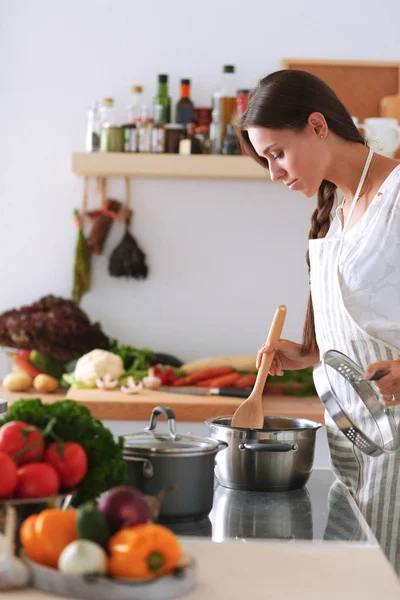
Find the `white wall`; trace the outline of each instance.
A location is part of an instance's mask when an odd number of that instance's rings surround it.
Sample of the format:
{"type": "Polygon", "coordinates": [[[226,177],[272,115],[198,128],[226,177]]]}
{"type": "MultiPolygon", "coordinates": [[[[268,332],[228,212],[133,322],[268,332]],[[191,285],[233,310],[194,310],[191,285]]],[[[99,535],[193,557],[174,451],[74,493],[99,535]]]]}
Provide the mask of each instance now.
{"type": "MultiPolygon", "coordinates": [[[[118,117],[124,120],[132,83],[141,83],[150,102],[158,72],[170,74],[170,91],[176,100],[180,77],[190,77],[193,82],[193,98],[197,104],[209,104],[223,64],[235,63],[240,87],[253,86],[258,78],[280,67],[282,57],[400,60],[399,34],[400,4],[397,0],[384,2],[337,0],[326,5],[312,0],[276,2],[262,0],[226,1],[148,0],[144,3],[125,0],[0,0],[0,172],[1,312],[51,293],[68,297],[71,291],[73,251],[76,236],[71,220],[73,208],[80,205],[82,181],[70,172],[71,152],[84,150],[86,108],[94,99],[112,95],[116,99],[118,117]]],[[[119,281],[107,275],[107,257],[123,232],[114,230],[103,256],[95,261],[92,292],[84,297],[82,306],[94,320],[100,320],[106,333],[129,343],[177,353],[185,360],[218,353],[253,353],[265,338],[276,304],[287,303],[289,310],[285,336],[300,339],[308,285],[304,260],[309,219],[314,203],[270,183],[161,180],[143,180],[132,182],[133,207],[136,211],[134,234],[147,253],[151,272],[148,281],[119,281]]],[[[114,181],[108,189],[121,197],[123,186],[114,181]]],[[[90,204],[95,207],[97,199],[92,187],[90,204]]]]}

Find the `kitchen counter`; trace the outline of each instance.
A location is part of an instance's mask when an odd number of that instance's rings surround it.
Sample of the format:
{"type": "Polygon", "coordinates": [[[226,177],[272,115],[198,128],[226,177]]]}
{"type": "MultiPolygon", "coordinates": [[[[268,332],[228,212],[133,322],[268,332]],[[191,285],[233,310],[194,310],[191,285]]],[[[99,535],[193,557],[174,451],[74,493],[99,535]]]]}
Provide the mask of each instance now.
{"type": "Polygon", "coordinates": [[[221,486],[216,482],[213,507],[207,519],[167,524],[177,535],[201,537],[217,542],[236,541],[250,543],[256,540],[278,540],[292,543],[301,541],[356,543],[360,545],[379,545],[347,489],[335,478],[330,468],[314,468],[309,480],[304,488],[285,492],[251,492],[231,489],[221,486]]]}
{"type": "MultiPolygon", "coordinates": [[[[40,397],[43,401],[51,403],[69,397],[80,402],[89,408],[93,416],[103,420],[114,421],[144,421],[148,420],[153,407],[161,404],[171,407],[175,414],[178,421],[201,422],[210,417],[233,414],[240,405],[244,399],[240,398],[214,396],[200,396],[151,390],[144,390],[138,394],[133,395],[119,394],[119,399],[113,399],[112,392],[101,390],[75,390],[69,395],[64,390],[51,394],[39,394],[33,390],[32,392],[9,392],[0,386],[0,397],[6,399],[10,405],[20,398],[35,398],[40,397]]],[[[271,415],[289,416],[323,422],[324,408],[318,397],[300,397],[266,394],[263,398],[264,413],[271,415]]]]}
{"type": "MultiPolygon", "coordinates": [[[[190,600],[241,600],[250,594],[265,599],[282,599],[305,598],[313,600],[350,600],[382,598],[392,600],[400,598],[400,583],[353,501],[343,486],[336,481],[330,469],[315,468],[305,488],[283,493],[240,492],[216,486],[214,504],[208,519],[197,522],[169,525],[180,537],[183,549],[196,559],[198,571],[198,586],[184,598],[190,600]]],[[[55,600],[58,596],[30,589],[3,593],[2,598],[9,600],[55,600]]]]}

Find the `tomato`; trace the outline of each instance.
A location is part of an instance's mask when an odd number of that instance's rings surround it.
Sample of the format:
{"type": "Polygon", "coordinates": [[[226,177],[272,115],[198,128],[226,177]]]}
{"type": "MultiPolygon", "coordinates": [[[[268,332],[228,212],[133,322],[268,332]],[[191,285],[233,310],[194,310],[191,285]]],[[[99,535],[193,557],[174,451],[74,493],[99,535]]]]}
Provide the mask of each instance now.
{"type": "Polygon", "coordinates": [[[0,498],[3,499],[9,497],[14,491],[16,487],[17,483],[17,466],[10,456],[4,452],[0,451],[0,498]]]}
{"type": "Polygon", "coordinates": [[[23,464],[40,460],[42,456],[44,448],[44,442],[41,438],[41,433],[37,428],[22,421],[12,421],[3,425],[0,429],[0,450],[12,457],[19,464],[23,464]],[[25,448],[32,446],[33,444],[37,445],[20,456],[16,457],[19,452],[25,448]]]}
{"type": "Polygon", "coordinates": [[[51,464],[57,472],[60,478],[61,487],[65,489],[73,489],[83,478],[87,471],[87,456],[83,447],[79,444],[75,442],[54,442],[48,446],[44,454],[43,459],[45,462],[51,464]]]}
{"type": "Polygon", "coordinates": [[[38,498],[51,496],[58,493],[60,486],[60,482],[59,477],[56,471],[51,465],[44,463],[30,463],[19,468],[17,472],[18,480],[17,479],[16,496],[19,498],[38,498]]]}

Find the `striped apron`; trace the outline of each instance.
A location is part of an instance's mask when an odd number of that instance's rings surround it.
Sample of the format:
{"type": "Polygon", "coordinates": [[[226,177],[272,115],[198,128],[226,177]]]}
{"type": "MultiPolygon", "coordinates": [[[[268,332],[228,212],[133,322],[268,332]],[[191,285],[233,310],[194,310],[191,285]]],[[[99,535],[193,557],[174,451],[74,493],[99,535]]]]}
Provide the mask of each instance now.
{"type": "MultiPolygon", "coordinates": [[[[357,224],[344,236],[365,179],[374,152],[370,151],[346,222],[338,234],[309,242],[311,273],[311,291],[315,317],[316,337],[321,356],[329,349],[335,349],[347,355],[364,369],[370,364],[382,360],[393,360],[400,357],[400,350],[372,336],[357,324],[346,307],[343,297],[343,290],[348,291],[348,277],[360,277],[356,284],[364,287],[364,294],[372,294],[377,278],[385,276],[384,265],[396,261],[400,265],[400,250],[399,207],[389,193],[387,203],[382,208],[375,206],[373,223],[369,223],[371,205],[357,224]],[[398,236],[399,244],[387,243],[390,235],[398,236]],[[394,225],[392,217],[394,211],[397,215],[394,225]],[[389,231],[392,225],[397,231],[389,231]]],[[[330,451],[331,466],[336,476],[349,490],[388,558],[399,574],[400,572],[400,452],[373,457],[364,454],[345,437],[327,413],[324,414],[330,451]]],[[[353,389],[341,376],[330,373],[333,386],[344,408],[359,427],[368,434],[372,435],[373,421],[353,389]]],[[[396,424],[400,425],[400,406],[391,408],[396,424]]],[[[398,299],[393,313],[400,316],[400,303],[398,299]]],[[[385,195],[379,195],[372,202],[379,202],[385,195]]],[[[400,280],[396,284],[400,295],[400,280]]]]}

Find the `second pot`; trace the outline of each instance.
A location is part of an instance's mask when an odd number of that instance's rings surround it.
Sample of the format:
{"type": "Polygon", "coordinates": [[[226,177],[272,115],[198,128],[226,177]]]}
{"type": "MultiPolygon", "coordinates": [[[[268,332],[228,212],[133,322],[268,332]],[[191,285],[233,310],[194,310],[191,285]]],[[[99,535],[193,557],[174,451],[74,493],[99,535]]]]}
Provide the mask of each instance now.
{"type": "Polygon", "coordinates": [[[123,459],[127,462],[128,475],[127,484],[135,487],[148,495],[156,495],[164,489],[174,486],[172,491],[167,492],[161,504],[160,521],[174,521],[198,519],[205,517],[210,513],[213,503],[214,481],[214,466],[216,453],[227,445],[215,440],[188,435],[177,435],[176,430],[175,415],[169,407],[159,406],[153,409],[148,431],[123,436],[124,442],[123,459]],[[161,413],[168,419],[169,433],[156,433],[156,420],[161,413]]]}

